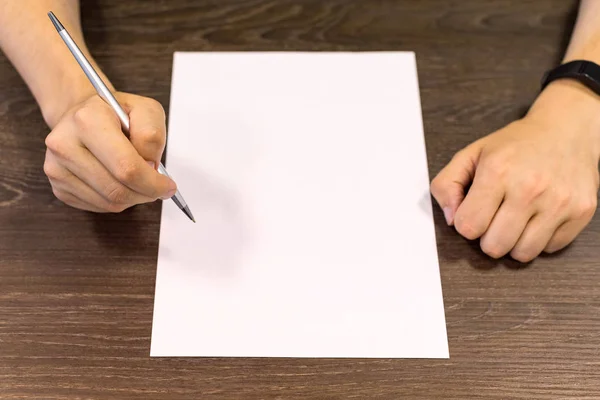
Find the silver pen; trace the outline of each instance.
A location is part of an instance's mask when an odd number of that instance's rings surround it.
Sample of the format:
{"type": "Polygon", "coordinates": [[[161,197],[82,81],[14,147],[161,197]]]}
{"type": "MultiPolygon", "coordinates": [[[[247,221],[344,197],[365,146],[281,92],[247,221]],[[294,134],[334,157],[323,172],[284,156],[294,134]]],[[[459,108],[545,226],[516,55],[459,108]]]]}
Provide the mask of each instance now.
{"type": "MultiPolygon", "coordinates": [[[[48,15],[62,39],[96,90],[98,94],[104,101],[110,105],[117,115],[124,129],[128,134],[130,125],[128,116],[116,99],[89,62],[79,48],[67,31],[61,23],[51,11],[48,15]]],[[[196,221],[178,189],[172,199],[179,208],[194,222],[196,221]]],[[[168,177],[170,177],[162,163],[159,163],[158,172],[168,177]]]]}

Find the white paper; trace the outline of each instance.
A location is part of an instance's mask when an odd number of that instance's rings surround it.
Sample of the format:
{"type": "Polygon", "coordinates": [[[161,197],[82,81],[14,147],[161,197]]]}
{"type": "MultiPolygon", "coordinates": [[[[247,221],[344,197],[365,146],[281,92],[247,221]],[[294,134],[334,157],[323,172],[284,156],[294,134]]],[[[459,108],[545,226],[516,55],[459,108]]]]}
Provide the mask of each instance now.
{"type": "Polygon", "coordinates": [[[448,358],[448,351],[443,302],[431,205],[415,58],[413,53],[175,53],[174,61],[166,168],[177,182],[198,223],[191,223],[172,201],[163,202],[151,351],[151,356],[320,357],[448,358]]]}

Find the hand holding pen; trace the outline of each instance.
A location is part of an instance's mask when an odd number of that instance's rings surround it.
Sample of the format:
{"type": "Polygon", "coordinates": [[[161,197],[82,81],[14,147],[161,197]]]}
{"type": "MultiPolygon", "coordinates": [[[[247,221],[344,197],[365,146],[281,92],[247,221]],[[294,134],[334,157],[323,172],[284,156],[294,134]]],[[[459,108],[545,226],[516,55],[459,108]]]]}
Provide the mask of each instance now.
{"type": "Polygon", "coordinates": [[[97,73],[55,16],[48,14],[60,35],[93,86],[97,93],[79,103],[64,113],[46,140],[48,147],[44,169],[49,178],[56,196],[64,202],[74,207],[95,212],[118,212],[137,204],[172,198],[182,211],[193,221],[193,217],[175,183],[168,175],[160,161],[165,145],[166,136],[165,115],[162,106],[152,99],[125,93],[113,94],[97,73]],[[128,139],[124,132],[130,134],[128,139]]]}

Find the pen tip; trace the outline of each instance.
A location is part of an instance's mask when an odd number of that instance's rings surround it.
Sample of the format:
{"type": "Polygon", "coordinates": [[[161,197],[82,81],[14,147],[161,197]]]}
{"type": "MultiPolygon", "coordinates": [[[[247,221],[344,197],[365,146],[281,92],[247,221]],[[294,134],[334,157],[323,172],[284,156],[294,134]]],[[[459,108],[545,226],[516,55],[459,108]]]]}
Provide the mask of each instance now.
{"type": "Polygon", "coordinates": [[[189,219],[195,223],[196,222],[195,219],[192,214],[188,206],[186,205],[187,206],[183,207],[182,211],[187,215],[189,219]]]}
{"type": "Polygon", "coordinates": [[[47,14],[50,19],[58,32],[59,32],[65,29],[64,28],[60,21],[58,19],[53,13],[52,11],[49,11],[48,14],[47,14]]]}

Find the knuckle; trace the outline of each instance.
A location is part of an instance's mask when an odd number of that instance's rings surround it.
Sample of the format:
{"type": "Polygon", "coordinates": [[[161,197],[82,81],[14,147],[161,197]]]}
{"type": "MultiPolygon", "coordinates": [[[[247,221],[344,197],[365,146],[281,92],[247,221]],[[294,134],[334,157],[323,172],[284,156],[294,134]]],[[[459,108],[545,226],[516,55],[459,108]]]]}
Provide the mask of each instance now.
{"type": "Polygon", "coordinates": [[[557,232],[544,249],[544,253],[550,254],[558,252],[569,246],[574,239],[574,236],[569,235],[564,233],[566,232],[561,233],[557,232]]]}
{"type": "Polygon", "coordinates": [[[557,252],[566,246],[566,244],[559,243],[557,242],[558,243],[554,243],[547,245],[548,246],[544,249],[544,253],[549,254],[555,253],[557,252]]]}
{"type": "Polygon", "coordinates": [[[159,113],[159,114],[164,116],[165,113],[162,104],[158,101],[152,98],[145,98],[145,106],[155,112],[159,113]]]}
{"type": "Polygon", "coordinates": [[[590,197],[579,201],[575,207],[574,217],[578,219],[591,219],[593,216],[597,208],[597,197],[590,197]]]}
{"type": "Polygon", "coordinates": [[[108,201],[110,205],[121,205],[126,204],[129,196],[128,191],[123,185],[116,183],[111,185],[106,189],[105,193],[105,197],[108,201]]]}
{"type": "Polygon", "coordinates": [[[165,138],[165,132],[161,129],[157,127],[151,127],[153,128],[148,128],[144,133],[144,140],[150,144],[161,146],[164,144],[165,138]]]}
{"type": "Polygon", "coordinates": [[[435,196],[436,196],[443,192],[444,184],[443,179],[438,175],[431,181],[430,188],[431,193],[435,196]]]}
{"type": "Polygon", "coordinates": [[[55,131],[52,131],[45,139],[45,144],[47,148],[53,151],[57,148],[60,147],[60,141],[55,133],[55,131]]]}
{"type": "Polygon", "coordinates": [[[466,218],[457,216],[455,222],[455,226],[457,231],[465,238],[470,240],[474,240],[478,238],[482,235],[484,230],[474,221],[470,218],[466,218]]]}
{"type": "Polygon", "coordinates": [[[83,105],[75,110],[73,114],[73,120],[77,126],[81,128],[85,128],[90,125],[90,121],[94,118],[94,114],[93,110],[91,110],[89,105],[83,105]]]}
{"type": "Polygon", "coordinates": [[[500,258],[506,254],[498,244],[493,241],[489,240],[482,240],[480,246],[483,252],[492,258],[496,259],[500,258]]]}
{"type": "Polygon", "coordinates": [[[572,201],[572,194],[570,191],[566,190],[559,190],[554,193],[554,200],[555,208],[560,211],[562,211],[568,208],[572,201]]]}
{"type": "Polygon", "coordinates": [[[525,203],[530,203],[534,201],[547,191],[549,184],[550,180],[544,175],[540,173],[533,172],[525,176],[521,181],[518,187],[517,192],[525,203]]]}
{"type": "Polygon", "coordinates": [[[130,183],[135,181],[139,176],[140,171],[139,166],[127,159],[119,162],[118,163],[115,173],[116,178],[121,182],[126,183],[130,183]]]}
{"type": "Polygon", "coordinates": [[[55,197],[60,199],[61,194],[62,192],[58,189],[54,187],[52,187],[52,192],[55,197]]]}
{"type": "Polygon", "coordinates": [[[527,249],[514,249],[511,253],[511,257],[515,260],[522,263],[527,263],[532,261],[536,256],[531,250],[527,249]]]}
{"type": "Polygon", "coordinates": [[[56,156],[63,159],[68,159],[69,157],[68,151],[66,149],[65,141],[54,131],[47,136],[45,140],[45,144],[48,150],[49,150],[56,156]]]}
{"type": "Polygon", "coordinates": [[[52,163],[48,161],[45,161],[43,166],[43,170],[45,174],[50,180],[54,180],[55,181],[60,180],[61,177],[57,167],[52,163]]]}
{"type": "Polygon", "coordinates": [[[66,204],[67,204],[68,200],[69,197],[67,193],[57,188],[53,187],[52,190],[53,193],[56,198],[62,202],[66,204]]]}

